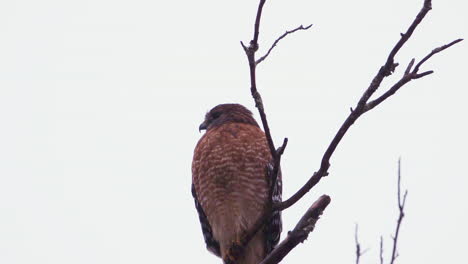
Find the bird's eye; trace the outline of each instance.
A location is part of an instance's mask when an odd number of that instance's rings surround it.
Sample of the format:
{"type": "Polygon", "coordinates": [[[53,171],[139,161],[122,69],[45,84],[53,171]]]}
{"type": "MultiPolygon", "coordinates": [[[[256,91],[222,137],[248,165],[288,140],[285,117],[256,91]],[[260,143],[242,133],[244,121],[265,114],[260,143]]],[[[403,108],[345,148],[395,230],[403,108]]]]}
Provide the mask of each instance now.
{"type": "Polygon", "coordinates": [[[213,112],[215,113],[211,113],[213,114],[211,115],[213,119],[216,119],[220,117],[221,113],[219,112],[213,112]]]}

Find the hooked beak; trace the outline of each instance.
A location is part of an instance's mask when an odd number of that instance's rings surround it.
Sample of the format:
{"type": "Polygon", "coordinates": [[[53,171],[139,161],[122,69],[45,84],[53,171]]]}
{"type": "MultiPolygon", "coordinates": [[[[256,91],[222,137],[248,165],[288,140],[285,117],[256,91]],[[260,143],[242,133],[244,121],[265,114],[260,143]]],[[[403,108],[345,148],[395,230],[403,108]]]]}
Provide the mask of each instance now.
{"type": "Polygon", "coordinates": [[[200,124],[199,128],[199,132],[201,132],[201,130],[206,130],[207,128],[207,126],[205,122],[204,122],[200,124]]]}

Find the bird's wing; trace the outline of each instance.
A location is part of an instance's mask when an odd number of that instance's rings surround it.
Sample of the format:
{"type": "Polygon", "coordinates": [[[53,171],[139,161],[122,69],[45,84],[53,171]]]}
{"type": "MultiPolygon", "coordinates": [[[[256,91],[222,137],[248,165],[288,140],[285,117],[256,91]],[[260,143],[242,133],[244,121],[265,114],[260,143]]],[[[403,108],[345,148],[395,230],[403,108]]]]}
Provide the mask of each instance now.
{"type": "MultiPolygon", "coordinates": [[[[269,254],[274,248],[278,244],[282,230],[282,226],[281,211],[274,211],[272,216],[265,225],[264,229],[266,246],[266,254],[269,254]]],[[[272,203],[278,203],[282,201],[282,180],[281,169],[279,168],[278,172],[278,176],[276,182],[270,184],[273,184],[272,189],[273,187],[272,194],[272,203]]],[[[271,175],[273,168],[272,164],[269,164],[267,172],[271,175]]],[[[271,177],[268,178],[271,179],[271,177]]]]}
{"type": "Polygon", "coordinates": [[[197,197],[194,185],[192,184],[191,190],[195,203],[195,204],[198,214],[203,234],[207,249],[214,254],[219,257],[221,256],[219,243],[215,240],[213,236],[211,227],[205,214],[202,207],[197,198],[197,197]]]}

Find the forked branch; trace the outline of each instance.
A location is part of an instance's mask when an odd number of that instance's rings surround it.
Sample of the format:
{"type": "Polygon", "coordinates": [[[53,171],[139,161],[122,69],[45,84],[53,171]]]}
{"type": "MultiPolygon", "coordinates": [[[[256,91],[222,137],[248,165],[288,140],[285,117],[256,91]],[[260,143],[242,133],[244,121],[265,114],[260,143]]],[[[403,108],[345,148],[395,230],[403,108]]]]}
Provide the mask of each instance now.
{"type": "MultiPolygon", "coordinates": [[[[397,245],[399,236],[400,229],[404,215],[404,209],[408,192],[406,189],[402,198],[401,193],[401,158],[398,161],[398,170],[397,177],[398,175],[397,190],[397,197],[398,201],[397,202],[399,213],[396,225],[395,231],[392,237],[393,242],[391,258],[390,259],[389,264],[393,264],[398,256],[398,249],[397,245]]],[[[365,253],[363,252],[361,253],[360,245],[357,238],[357,224],[356,226],[355,234],[356,252],[356,264],[359,264],[360,257],[365,253]]],[[[384,264],[383,249],[384,247],[383,242],[383,238],[384,237],[380,236],[380,255],[379,253],[380,264],[384,264]]]]}
{"type": "Polygon", "coordinates": [[[392,253],[391,257],[390,264],[393,264],[395,260],[398,256],[397,245],[401,224],[404,216],[404,207],[405,205],[408,192],[406,189],[404,193],[402,198],[401,193],[401,159],[399,159],[398,162],[398,185],[397,194],[398,204],[399,214],[396,227],[395,232],[393,236],[393,244],[392,253]]]}
{"type": "MultiPolygon", "coordinates": [[[[255,102],[255,105],[258,110],[262,123],[267,140],[271,155],[272,155],[276,168],[279,167],[279,157],[283,154],[277,151],[274,144],[266,116],[262,99],[260,94],[258,91],[256,81],[256,66],[267,57],[280,40],[288,35],[293,33],[299,30],[305,30],[309,29],[312,25],[304,27],[302,25],[290,31],[288,31],[282,35],[275,41],[266,54],[257,61],[255,57],[257,51],[259,47],[258,38],[259,40],[260,26],[261,19],[264,3],[265,5],[266,0],[260,0],[259,3],[255,20],[253,37],[248,46],[245,45],[242,41],[240,42],[246,54],[248,60],[250,73],[250,88],[252,96],[255,102]]],[[[284,148],[281,150],[284,151],[284,148]]]]}
{"type": "MultiPolygon", "coordinates": [[[[251,93],[260,116],[267,141],[273,161],[273,167],[271,171],[271,182],[270,191],[271,193],[277,180],[280,167],[281,157],[287,145],[288,139],[284,139],[282,146],[276,149],[271,134],[266,116],[262,99],[260,94],[257,89],[256,78],[256,66],[267,57],[280,40],[288,35],[300,30],[308,30],[312,25],[306,27],[300,26],[294,30],[288,31],[282,35],[275,41],[266,54],[257,61],[255,56],[259,46],[258,42],[260,29],[260,25],[263,8],[266,0],[260,0],[259,3],[255,20],[253,37],[248,46],[245,45],[242,41],[240,42],[247,57],[249,65],[250,87],[251,93]]],[[[231,255],[235,255],[242,254],[243,249],[271,216],[273,212],[273,202],[271,199],[268,212],[263,215],[251,228],[241,239],[241,246],[236,248],[232,247],[229,250],[231,255]]]]}
{"type": "Polygon", "coordinates": [[[322,158],[321,165],[319,169],[309,179],[306,184],[287,200],[274,206],[274,210],[283,210],[293,205],[317,184],[324,176],[328,175],[328,171],[330,164],[330,159],[338,145],[348,130],[361,115],[372,109],[387,99],[407,83],[414,79],[418,79],[432,73],[432,71],[427,71],[419,74],[419,67],[431,57],[436,54],[463,40],[458,39],[448,44],[435,49],[421,60],[412,71],[411,69],[414,62],[410,62],[402,78],[389,89],[380,97],[370,102],[368,102],[371,97],[380,86],[384,78],[392,74],[399,63],[394,63],[394,57],[411,36],[416,28],[427,14],[431,8],[431,0],[425,0],[423,6],[410,26],[405,33],[401,34],[401,37],[392,49],[384,65],[379,70],[359,100],[355,108],[354,108],[341,126],[329,145],[322,158]]]}
{"type": "Polygon", "coordinates": [[[394,94],[404,85],[412,80],[421,78],[425,76],[433,73],[433,71],[426,71],[419,74],[419,68],[430,58],[434,55],[450,47],[463,40],[464,39],[457,39],[447,44],[434,49],[420,61],[418,63],[414,69],[412,69],[416,59],[412,59],[408,65],[403,75],[400,80],[396,83],[382,95],[376,99],[369,102],[365,105],[364,112],[366,112],[372,109],[394,94]]]}
{"type": "Polygon", "coordinates": [[[367,251],[367,249],[363,250],[361,248],[361,244],[359,243],[358,236],[358,224],[356,224],[355,227],[355,238],[356,252],[355,250],[356,256],[356,262],[354,263],[358,264],[360,263],[360,259],[362,255],[364,255],[367,251]]]}
{"type": "MultiPolygon", "coordinates": [[[[419,79],[432,73],[434,71],[427,71],[420,73],[419,68],[430,58],[434,55],[463,40],[458,39],[448,44],[435,49],[420,61],[412,68],[415,62],[411,60],[403,75],[404,76],[381,96],[374,100],[369,102],[370,98],[380,86],[384,78],[392,74],[398,65],[394,60],[395,56],[409,39],[417,27],[432,8],[430,0],[424,0],[423,6],[405,33],[403,33],[398,41],[391,50],[384,64],[380,68],[372,80],[369,86],[364,92],[354,109],[351,108],[351,112],[337,132],[323,155],[321,160],[320,167],[297,192],[284,202],[271,204],[271,209],[262,217],[257,222],[244,236],[241,247],[245,247],[252,237],[260,230],[264,223],[271,215],[273,211],[280,211],[290,207],[298,201],[320,181],[322,177],[327,176],[331,157],[342,139],[348,130],[360,116],[372,109],[387,99],[407,83],[415,79],[419,79]]],[[[256,106],[259,112],[271,154],[274,162],[272,179],[276,180],[280,165],[281,156],[283,153],[287,143],[287,139],[285,139],[282,147],[276,150],[271,134],[261,96],[257,89],[256,78],[256,66],[266,58],[279,41],[288,35],[299,30],[307,29],[311,26],[305,28],[299,27],[285,33],[276,40],[266,54],[258,60],[254,59],[259,47],[258,40],[262,11],[266,0],[260,0],[255,21],[253,38],[247,47],[242,41],[241,44],[248,58],[250,77],[250,90],[256,106]]],[[[273,252],[261,263],[278,263],[276,262],[268,262],[273,252]]],[[[288,244],[289,235],[278,247],[283,249],[283,242],[288,244]]],[[[273,258],[281,260],[289,250],[283,256],[273,258]]]]}

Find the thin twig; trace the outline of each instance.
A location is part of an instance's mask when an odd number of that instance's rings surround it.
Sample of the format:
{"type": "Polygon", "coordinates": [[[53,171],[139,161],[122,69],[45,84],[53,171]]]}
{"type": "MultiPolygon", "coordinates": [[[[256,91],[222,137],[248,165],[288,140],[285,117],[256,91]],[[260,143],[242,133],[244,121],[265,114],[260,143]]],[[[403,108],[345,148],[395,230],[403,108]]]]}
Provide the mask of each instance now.
{"type": "Polygon", "coordinates": [[[255,101],[255,105],[259,112],[264,130],[267,140],[270,152],[275,162],[277,158],[277,154],[276,150],[270,131],[266,116],[262,99],[260,94],[257,89],[256,82],[256,65],[255,54],[258,49],[258,45],[259,31],[262,12],[266,0],[260,0],[259,3],[255,20],[253,37],[248,47],[241,41],[241,44],[245,52],[248,59],[250,72],[251,92],[252,96],[255,101]]]}
{"type": "Polygon", "coordinates": [[[415,66],[414,72],[418,72],[420,66],[430,58],[434,55],[452,46],[457,43],[462,41],[464,39],[458,39],[440,47],[434,49],[415,66]]]}
{"type": "Polygon", "coordinates": [[[384,263],[383,254],[383,238],[384,237],[380,236],[380,264],[383,264],[384,263]]]}
{"type": "Polygon", "coordinates": [[[397,223],[395,232],[393,238],[393,246],[390,264],[393,264],[395,260],[398,256],[397,247],[398,238],[401,225],[404,215],[404,207],[405,205],[408,192],[406,189],[403,196],[403,198],[401,198],[401,159],[399,159],[398,162],[398,183],[397,196],[398,202],[399,216],[397,220],[397,223]]]}
{"type": "Polygon", "coordinates": [[[293,33],[299,30],[307,30],[313,25],[311,24],[305,27],[302,25],[292,30],[287,31],[275,40],[274,42],[265,55],[259,58],[256,62],[257,66],[259,64],[267,58],[272,50],[275,48],[279,41],[288,35],[293,33]]]}
{"type": "Polygon", "coordinates": [[[356,222],[355,227],[355,236],[356,254],[356,264],[359,264],[361,256],[362,256],[369,250],[367,249],[363,250],[362,252],[361,247],[361,246],[358,240],[358,225],[356,222]]]}
{"type": "MultiPolygon", "coordinates": [[[[263,103],[260,93],[258,91],[256,83],[256,66],[259,62],[255,60],[255,55],[258,50],[259,45],[258,42],[260,30],[260,25],[263,8],[266,0],[260,0],[259,3],[255,20],[253,37],[248,46],[246,46],[241,40],[241,44],[245,52],[248,59],[250,72],[251,90],[252,97],[254,98],[256,108],[258,109],[259,113],[267,140],[269,148],[275,164],[279,162],[278,156],[282,154],[277,152],[272,138],[263,103]]],[[[281,39],[287,35],[301,29],[305,30],[311,27],[312,25],[305,27],[301,26],[293,30],[293,32],[283,34],[273,45],[268,52],[269,54],[273,48],[277,43],[281,39]]],[[[264,60],[268,55],[268,54],[263,57],[259,60],[264,60]]],[[[275,165],[275,168],[279,166],[280,165],[275,165]]]]}
{"type": "MultiPolygon", "coordinates": [[[[398,173],[397,194],[399,214],[398,218],[395,232],[392,237],[393,241],[393,246],[391,258],[389,264],[394,264],[395,259],[398,257],[397,246],[398,238],[401,225],[404,215],[404,208],[408,192],[406,189],[402,200],[401,195],[401,158],[398,161],[398,173]]],[[[359,264],[360,258],[365,252],[361,252],[360,245],[358,241],[358,226],[356,223],[355,232],[356,254],[356,264],[359,264]]],[[[383,245],[383,238],[384,237],[380,236],[380,251],[379,255],[380,259],[380,264],[384,264],[383,250],[384,252],[383,245]]]]}
{"type": "Polygon", "coordinates": [[[400,80],[396,83],[387,91],[378,98],[367,103],[365,107],[365,112],[370,110],[384,101],[389,97],[396,93],[401,87],[412,80],[420,78],[433,73],[433,71],[428,71],[421,73],[418,72],[420,67],[425,62],[434,55],[462,41],[464,39],[457,39],[447,44],[434,49],[419,62],[418,62],[416,66],[412,71],[411,69],[415,61],[412,59],[406,69],[404,74],[400,80]]]}
{"type": "MultiPolygon", "coordinates": [[[[272,198],[273,189],[280,173],[280,166],[281,158],[287,145],[288,139],[285,138],[281,147],[276,149],[272,138],[265,111],[261,96],[257,89],[256,80],[256,63],[255,54],[258,49],[258,42],[260,29],[260,25],[263,7],[266,1],[267,0],[260,0],[259,3],[255,20],[253,37],[248,46],[245,45],[242,41],[240,42],[244,50],[248,60],[250,77],[250,88],[252,96],[254,99],[256,108],[258,109],[262,124],[273,161],[273,169],[271,174],[270,197],[272,198]]],[[[229,251],[231,255],[242,254],[242,251],[249,242],[262,227],[266,221],[270,218],[274,211],[273,208],[273,202],[271,199],[270,202],[269,210],[261,217],[254,224],[240,239],[241,245],[235,248],[231,247],[229,251]]]]}
{"type": "Polygon", "coordinates": [[[362,254],[361,253],[361,247],[358,240],[358,224],[356,224],[355,227],[355,236],[356,252],[356,264],[359,264],[360,258],[362,254]]]}
{"type": "Polygon", "coordinates": [[[300,243],[304,241],[308,237],[309,233],[313,231],[316,223],[320,216],[331,201],[330,197],[326,195],[322,195],[307,211],[292,231],[288,232],[287,237],[259,264],[277,264],[293,249],[300,243]]]}
{"type": "MultiPolygon", "coordinates": [[[[414,70],[409,75],[405,75],[383,95],[377,99],[369,103],[367,102],[379,87],[384,78],[392,74],[398,64],[394,62],[394,58],[398,52],[411,36],[416,28],[427,14],[431,8],[431,0],[425,0],[423,6],[405,33],[401,34],[401,37],[392,49],[384,65],[379,70],[362,96],[356,106],[351,112],[339,129],[329,145],[322,158],[319,170],[314,173],[305,184],[293,195],[282,203],[274,205],[274,210],[283,210],[293,205],[317,184],[324,176],[328,175],[328,170],[330,166],[330,159],[338,145],[348,130],[361,115],[378,105],[396,92],[401,87],[413,79],[417,79],[432,73],[432,71],[428,71],[420,73],[414,70]]],[[[452,42],[433,51],[420,62],[421,64],[433,55],[461,41],[461,39],[452,42]]]]}

